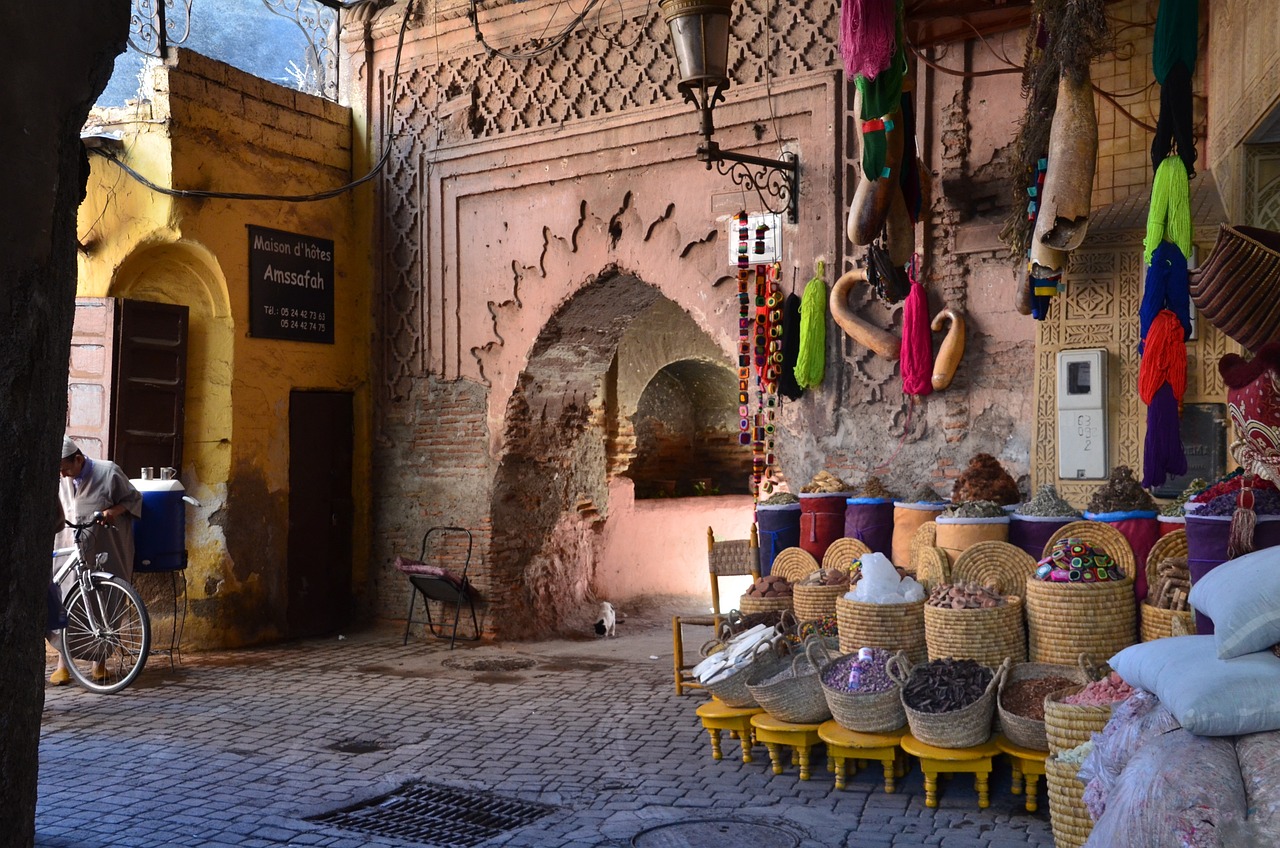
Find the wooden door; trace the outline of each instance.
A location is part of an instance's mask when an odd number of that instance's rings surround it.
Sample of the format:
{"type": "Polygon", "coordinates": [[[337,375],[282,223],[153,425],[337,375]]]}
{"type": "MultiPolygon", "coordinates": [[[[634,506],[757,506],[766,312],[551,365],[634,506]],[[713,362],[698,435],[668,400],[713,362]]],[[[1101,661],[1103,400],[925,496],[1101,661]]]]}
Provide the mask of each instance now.
{"type": "Polygon", "coordinates": [[[353,406],[351,393],[322,391],[293,391],[290,395],[289,426],[289,513],[287,571],[287,631],[292,638],[330,633],[347,622],[351,595],[353,406]]]}
{"type": "Polygon", "coordinates": [[[157,478],[164,466],[182,469],[187,352],[188,306],[121,299],[117,310],[115,408],[111,458],[131,477],[139,477],[143,467],[154,467],[157,478]]]}

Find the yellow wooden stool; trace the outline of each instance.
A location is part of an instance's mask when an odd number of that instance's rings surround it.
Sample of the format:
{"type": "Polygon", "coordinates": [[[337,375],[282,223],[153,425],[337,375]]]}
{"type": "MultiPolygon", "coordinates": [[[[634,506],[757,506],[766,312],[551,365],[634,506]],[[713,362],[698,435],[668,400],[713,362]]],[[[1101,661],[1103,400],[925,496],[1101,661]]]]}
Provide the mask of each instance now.
{"type": "Polygon", "coordinates": [[[835,775],[835,788],[845,789],[847,771],[851,761],[879,761],[883,767],[885,792],[891,794],[896,791],[895,779],[905,775],[905,760],[898,746],[907,728],[887,733],[864,733],[847,729],[830,719],[819,727],[818,736],[826,744],[828,757],[835,775]]]}
{"type": "Polygon", "coordinates": [[[923,773],[926,793],[926,807],[937,808],[937,775],[945,773],[971,773],[975,775],[975,784],[978,795],[978,807],[984,809],[989,806],[989,775],[992,769],[992,759],[1001,752],[995,741],[991,740],[977,746],[953,749],[936,747],[922,742],[909,734],[902,736],[900,744],[903,750],[918,759],[923,773]]]}
{"type": "Polygon", "coordinates": [[[710,733],[713,760],[722,760],[721,739],[721,732],[727,730],[741,741],[742,759],[744,763],[752,762],[752,750],[754,739],[751,721],[752,717],[763,712],[761,707],[739,708],[731,707],[718,700],[712,700],[699,706],[696,712],[703,726],[710,733]]]}
{"type": "Polygon", "coordinates": [[[1000,750],[1009,757],[1012,765],[1012,795],[1022,794],[1024,777],[1026,790],[1025,809],[1029,812],[1035,812],[1037,808],[1037,784],[1040,776],[1045,775],[1045,762],[1048,752],[1020,747],[1002,735],[998,735],[995,740],[1000,750]]]}
{"type": "Polygon", "coordinates": [[[801,780],[808,780],[810,776],[810,755],[812,747],[821,743],[818,733],[819,724],[802,724],[787,722],[770,715],[766,711],[751,717],[751,723],[757,741],[765,744],[769,753],[773,774],[782,774],[785,768],[782,758],[782,748],[787,747],[792,749],[794,761],[798,763],[800,772],[799,776],[801,780]]]}

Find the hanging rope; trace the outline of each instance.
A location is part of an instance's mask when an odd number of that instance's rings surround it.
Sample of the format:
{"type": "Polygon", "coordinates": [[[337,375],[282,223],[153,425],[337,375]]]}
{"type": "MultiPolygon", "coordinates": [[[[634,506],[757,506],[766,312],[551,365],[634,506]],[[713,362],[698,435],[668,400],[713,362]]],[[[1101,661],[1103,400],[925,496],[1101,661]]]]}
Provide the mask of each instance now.
{"type": "Polygon", "coordinates": [[[799,350],[794,371],[797,384],[803,388],[812,388],[821,384],[825,372],[826,316],[827,293],[825,282],[825,263],[819,259],[816,267],[815,276],[808,281],[804,290],[800,310],[800,333],[799,350]]]}

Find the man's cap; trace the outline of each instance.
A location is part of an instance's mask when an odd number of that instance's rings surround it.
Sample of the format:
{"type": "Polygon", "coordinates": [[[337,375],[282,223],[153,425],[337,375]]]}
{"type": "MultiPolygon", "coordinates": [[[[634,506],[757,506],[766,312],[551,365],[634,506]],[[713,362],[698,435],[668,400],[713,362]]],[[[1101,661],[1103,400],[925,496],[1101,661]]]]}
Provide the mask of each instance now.
{"type": "Polygon", "coordinates": [[[62,459],[70,458],[80,451],[78,445],[68,436],[64,435],[62,450],[62,459]]]}

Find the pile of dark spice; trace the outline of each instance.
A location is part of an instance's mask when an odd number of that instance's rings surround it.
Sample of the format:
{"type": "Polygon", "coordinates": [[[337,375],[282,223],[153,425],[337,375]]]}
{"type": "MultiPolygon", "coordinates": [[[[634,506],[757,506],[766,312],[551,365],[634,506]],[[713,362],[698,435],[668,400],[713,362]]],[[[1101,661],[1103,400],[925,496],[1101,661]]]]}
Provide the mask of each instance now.
{"type": "MultiPolygon", "coordinates": [[[[1230,492],[1218,496],[1201,506],[1194,514],[1198,516],[1229,516],[1233,514],[1237,506],[1238,492],[1230,492]]],[[[1255,501],[1254,512],[1258,515],[1273,515],[1280,514],[1280,492],[1270,489],[1258,489],[1253,491],[1255,501]]]]}
{"type": "Polygon", "coordinates": [[[940,517],[947,518],[994,518],[1006,516],[1007,512],[998,504],[992,501],[984,500],[977,500],[960,503],[956,502],[949,506],[942,512],[940,517]]]}
{"type": "Polygon", "coordinates": [[[1020,505],[1016,510],[1016,514],[1039,517],[1067,517],[1078,518],[1082,517],[1081,513],[1060,496],[1055,486],[1051,484],[1045,484],[1040,487],[1034,497],[1027,502],[1020,505]]]}
{"type": "Polygon", "coordinates": [[[937,714],[955,711],[973,704],[983,696],[993,677],[992,670],[971,659],[944,658],[932,661],[915,669],[903,689],[903,701],[905,705],[919,712],[937,714]]]}
{"type": "Polygon", "coordinates": [[[1001,706],[1007,711],[1020,716],[1037,721],[1044,721],[1044,700],[1047,695],[1074,685],[1074,681],[1060,676],[1049,676],[1041,678],[1020,680],[1005,686],[1001,696],[1001,706]]]}
{"type": "Polygon", "coordinates": [[[1180,517],[1184,515],[1184,504],[1197,494],[1209,487],[1208,481],[1201,478],[1194,478],[1175,500],[1161,507],[1160,514],[1167,517],[1180,517]]]}
{"type": "Polygon", "coordinates": [[[859,659],[858,654],[851,654],[832,663],[823,674],[823,681],[829,688],[839,691],[869,694],[889,691],[896,685],[888,675],[885,666],[892,653],[884,649],[869,648],[870,657],[866,659],[859,659]]]}
{"type": "Polygon", "coordinates": [[[950,499],[955,503],[984,500],[994,502],[1000,505],[1010,505],[1019,503],[1021,495],[1016,482],[992,454],[980,453],[973,456],[966,468],[957,479],[950,499]]]}
{"type": "Polygon", "coordinates": [[[1114,467],[1107,482],[1095,492],[1087,507],[1087,511],[1095,514],[1136,511],[1154,511],[1158,508],[1152,496],[1144,490],[1129,467],[1121,465],[1114,467]]]}
{"type": "Polygon", "coordinates": [[[897,497],[888,489],[884,485],[879,477],[871,476],[857,493],[857,497],[866,498],[872,498],[893,500],[897,497]]]}
{"type": "Polygon", "coordinates": [[[914,493],[910,502],[921,503],[942,503],[945,499],[934,489],[930,486],[924,485],[914,493]]]}

